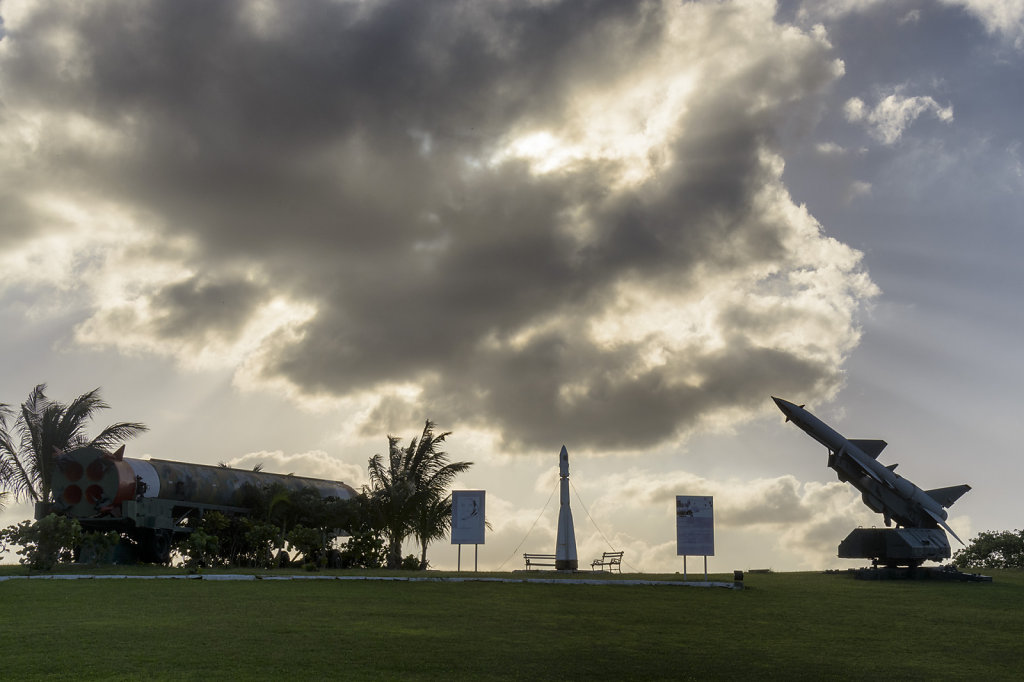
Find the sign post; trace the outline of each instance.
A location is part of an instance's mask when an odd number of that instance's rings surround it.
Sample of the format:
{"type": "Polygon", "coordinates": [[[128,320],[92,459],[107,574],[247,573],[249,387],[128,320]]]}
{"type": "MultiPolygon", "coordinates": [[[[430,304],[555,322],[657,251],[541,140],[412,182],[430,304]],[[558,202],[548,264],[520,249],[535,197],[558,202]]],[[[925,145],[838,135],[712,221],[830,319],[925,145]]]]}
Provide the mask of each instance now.
{"type": "Polygon", "coordinates": [[[686,580],[687,569],[686,558],[691,555],[704,557],[704,577],[707,582],[707,556],[714,556],[714,539],[713,496],[690,496],[678,495],[676,499],[676,515],[677,555],[683,556],[684,568],[684,581],[686,580]]]}
{"type": "Polygon", "coordinates": [[[451,544],[458,545],[457,571],[461,572],[461,545],[466,544],[474,544],[474,573],[478,569],[478,546],[485,543],[485,490],[480,490],[452,491],[451,544]]]}

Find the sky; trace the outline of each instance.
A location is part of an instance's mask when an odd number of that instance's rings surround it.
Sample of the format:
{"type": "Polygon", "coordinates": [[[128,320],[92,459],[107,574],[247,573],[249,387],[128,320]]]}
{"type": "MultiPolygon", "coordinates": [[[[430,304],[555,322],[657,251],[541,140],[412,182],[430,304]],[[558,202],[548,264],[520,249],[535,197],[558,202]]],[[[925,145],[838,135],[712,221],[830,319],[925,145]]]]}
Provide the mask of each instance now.
{"type": "MultiPolygon", "coordinates": [[[[128,456],[230,464],[366,484],[366,462],[393,434],[407,441],[430,419],[447,432],[451,459],[475,463],[454,487],[487,490],[488,537],[478,554],[480,570],[522,568],[522,552],[554,552],[559,449],[568,448],[580,564],[608,549],[624,550],[626,571],[682,572],[675,544],[674,496],[714,495],[716,548],[709,571],[836,569],[864,562],[836,559],[836,545],[856,526],[882,525],[851,486],[837,481],[820,446],[782,418],[770,395],[801,403],[843,435],[889,441],[881,460],[924,489],[967,483],[974,488],[950,510],[949,524],[961,536],[1020,527],[1024,503],[1017,431],[1024,378],[1021,254],[1024,250],[1024,0],[729,2],[310,0],[306,2],[2,1],[0,19],[0,401],[16,406],[42,381],[63,402],[98,386],[110,406],[96,422],[143,421],[151,430],[127,445],[128,456]]],[[[427,553],[433,568],[455,569],[457,548],[441,540],[427,553]]],[[[4,526],[32,515],[27,505],[11,504],[0,516],[4,526]]]]}

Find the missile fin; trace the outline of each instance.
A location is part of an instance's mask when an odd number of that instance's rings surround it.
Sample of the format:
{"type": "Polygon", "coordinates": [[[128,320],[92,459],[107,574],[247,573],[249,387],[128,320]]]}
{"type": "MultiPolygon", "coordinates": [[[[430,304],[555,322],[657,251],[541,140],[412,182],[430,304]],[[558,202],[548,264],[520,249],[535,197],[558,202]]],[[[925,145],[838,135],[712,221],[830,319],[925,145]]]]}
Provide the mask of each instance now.
{"type": "Polygon", "coordinates": [[[948,508],[964,494],[972,488],[968,484],[959,485],[925,491],[927,494],[942,506],[948,508]]]}
{"type": "Polygon", "coordinates": [[[965,544],[959,537],[950,527],[945,520],[935,513],[930,510],[926,509],[924,510],[940,525],[958,541],[961,545],[965,544]]]}
{"type": "Polygon", "coordinates": [[[845,458],[854,462],[857,468],[864,474],[877,482],[877,483],[885,485],[891,488],[893,487],[891,483],[882,479],[870,468],[865,466],[850,455],[849,455],[845,446],[842,446],[836,454],[836,461],[842,460],[845,458]]]}
{"type": "Polygon", "coordinates": [[[850,442],[860,449],[866,454],[876,460],[887,445],[887,441],[875,439],[850,439],[850,442]]]}

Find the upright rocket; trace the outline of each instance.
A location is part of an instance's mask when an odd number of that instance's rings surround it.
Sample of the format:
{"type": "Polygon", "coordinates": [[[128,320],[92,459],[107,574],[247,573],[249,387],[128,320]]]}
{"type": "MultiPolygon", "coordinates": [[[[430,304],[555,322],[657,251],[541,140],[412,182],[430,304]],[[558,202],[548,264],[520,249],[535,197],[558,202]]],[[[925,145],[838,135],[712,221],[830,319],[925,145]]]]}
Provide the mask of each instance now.
{"type": "Polygon", "coordinates": [[[942,528],[963,544],[946,522],[948,515],[946,509],[971,488],[966,484],[924,491],[908,480],[895,473],[896,464],[884,465],[876,460],[887,444],[881,440],[847,439],[801,406],[773,396],[775,403],[790,421],[828,449],[828,466],[836,471],[840,481],[848,482],[861,492],[864,503],[875,512],[882,514],[886,527],[896,523],[897,528],[858,528],[839,545],[839,557],[844,558],[872,558],[876,564],[917,566],[925,560],[940,560],[951,556],[950,546],[942,528]]]}
{"type": "Polygon", "coordinates": [[[560,503],[556,541],[555,564],[556,570],[577,570],[578,562],[573,520],[570,507],[569,492],[569,474],[568,453],[563,444],[559,457],[560,493],[560,503]]]}

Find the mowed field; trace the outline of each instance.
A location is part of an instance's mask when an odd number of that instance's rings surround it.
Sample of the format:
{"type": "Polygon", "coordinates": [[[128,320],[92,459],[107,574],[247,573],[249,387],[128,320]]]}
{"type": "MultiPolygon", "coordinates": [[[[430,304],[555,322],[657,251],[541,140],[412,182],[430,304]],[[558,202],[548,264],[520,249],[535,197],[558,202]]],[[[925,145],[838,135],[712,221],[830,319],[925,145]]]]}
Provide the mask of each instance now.
{"type": "MultiPolygon", "coordinates": [[[[865,582],[843,575],[788,573],[746,575],[745,590],[687,587],[511,583],[318,580],[225,582],[200,580],[11,580],[0,583],[0,679],[166,679],[170,680],[333,679],[783,679],[1018,680],[1024,678],[1024,572],[996,572],[993,583],[865,582]]],[[[676,579],[680,576],[622,576],[676,579]]],[[[522,578],[524,574],[486,574],[522,578]]]]}

